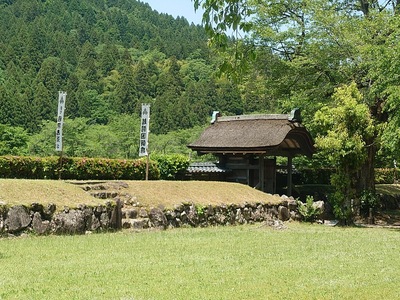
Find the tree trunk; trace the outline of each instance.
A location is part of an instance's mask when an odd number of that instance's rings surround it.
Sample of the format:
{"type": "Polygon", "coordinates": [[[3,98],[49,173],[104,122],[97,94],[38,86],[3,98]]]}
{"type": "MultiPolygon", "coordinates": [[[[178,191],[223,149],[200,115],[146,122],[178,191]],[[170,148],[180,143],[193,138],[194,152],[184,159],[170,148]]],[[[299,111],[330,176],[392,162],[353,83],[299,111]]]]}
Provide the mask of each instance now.
{"type": "Polygon", "coordinates": [[[368,191],[374,193],[375,193],[375,169],[374,171],[375,163],[375,156],[377,151],[377,147],[375,145],[372,141],[367,141],[372,143],[369,143],[366,149],[367,153],[366,159],[360,169],[357,173],[356,184],[356,199],[354,199],[354,215],[359,217],[360,213],[361,203],[360,197],[364,191],[368,191]]]}

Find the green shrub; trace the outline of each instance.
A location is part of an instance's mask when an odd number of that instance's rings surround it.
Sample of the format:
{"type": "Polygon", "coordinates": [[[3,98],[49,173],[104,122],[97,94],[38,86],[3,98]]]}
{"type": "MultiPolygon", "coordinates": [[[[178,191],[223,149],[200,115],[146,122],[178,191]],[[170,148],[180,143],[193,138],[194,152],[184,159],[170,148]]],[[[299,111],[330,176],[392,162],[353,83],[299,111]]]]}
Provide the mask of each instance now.
{"type": "Polygon", "coordinates": [[[308,168],[310,169],[300,169],[299,172],[299,180],[300,182],[294,184],[330,184],[330,178],[333,173],[334,173],[334,169],[332,168],[318,168],[314,169],[308,168]]]}
{"type": "Polygon", "coordinates": [[[304,221],[309,222],[314,222],[317,218],[320,213],[322,213],[319,208],[317,208],[314,204],[314,200],[313,196],[308,196],[306,197],[306,201],[307,202],[303,203],[300,201],[298,201],[298,209],[301,216],[302,216],[304,221]]]}
{"type": "MultiPolygon", "coordinates": [[[[330,180],[331,176],[335,173],[335,169],[331,168],[325,168],[315,169],[307,168],[303,169],[303,168],[298,170],[299,175],[297,180],[299,181],[295,183],[296,176],[293,177],[294,183],[298,185],[303,184],[330,184],[330,180]]],[[[391,184],[400,179],[400,170],[392,168],[375,168],[375,183],[380,184],[391,184]]]]}
{"type": "Polygon", "coordinates": [[[166,155],[156,154],[151,155],[151,159],[156,161],[160,172],[160,179],[167,180],[181,179],[185,173],[189,165],[189,159],[187,156],[179,154],[170,154],[166,155]]]}
{"type": "Polygon", "coordinates": [[[378,184],[391,184],[393,183],[400,178],[400,173],[398,169],[392,168],[376,168],[375,171],[375,182],[378,184]]]}
{"type": "Polygon", "coordinates": [[[0,178],[25,178],[38,179],[43,177],[43,164],[40,158],[32,157],[8,156],[0,156],[0,178]]]}
{"type": "Polygon", "coordinates": [[[377,194],[372,191],[366,190],[364,190],[360,198],[361,207],[360,210],[362,211],[360,211],[362,215],[367,216],[369,215],[369,210],[372,209],[376,208],[379,204],[379,198],[377,194]]]}
{"type": "MultiPolygon", "coordinates": [[[[141,180],[145,179],[146,167],[146,159],[128,160],[107,159],[97,158],[75,158],[63,157],[61,165],[59,157],[48,157],[44,158],[32,157],[0,156],[0,178],[14,178],[37,179],[58,179],[60,174],[60,166],[61,168],[61,179],[84,180],[94,179],[105,180],[117,180],[121,179],[130,180],[141,180]]],[[[160,179],[160,174],[157,165],[154,161],[149,161],[149,179],[160,179]]]]}

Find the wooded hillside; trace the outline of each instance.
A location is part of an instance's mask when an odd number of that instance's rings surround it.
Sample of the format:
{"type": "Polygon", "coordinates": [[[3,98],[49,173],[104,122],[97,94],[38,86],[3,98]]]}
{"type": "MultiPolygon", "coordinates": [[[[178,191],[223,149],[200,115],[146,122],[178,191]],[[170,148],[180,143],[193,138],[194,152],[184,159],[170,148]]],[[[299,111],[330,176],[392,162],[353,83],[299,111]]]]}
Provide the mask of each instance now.
{"type": "Polygon", "coordinates": [[[230,114],[237,114],[246,111],[265,110],[265,102],[262,96],[251,87],[233,85],[228,79],[216,77],[218,57],[207,47],[207,38],[203,28],[190,23],[184,18],[176,18],[153,11],[149,5],[135,0],[70,0],[50,0],[46,1],[30,0],[1,0],[0,5],[0,92],[0,124],[21,127],[30,134],[39,132],[42,128],[43,121],[55,121],[57,107],[58,91],[67,91],[66,115],[68,119],[84,118],[86,123],[106,125],[121,114],[138,115],[143,102],[152,103],[151,131],[156,134],[164,134],[173,130],[183,129],[205,124],[212,111],[217,110],[230,114]]]}

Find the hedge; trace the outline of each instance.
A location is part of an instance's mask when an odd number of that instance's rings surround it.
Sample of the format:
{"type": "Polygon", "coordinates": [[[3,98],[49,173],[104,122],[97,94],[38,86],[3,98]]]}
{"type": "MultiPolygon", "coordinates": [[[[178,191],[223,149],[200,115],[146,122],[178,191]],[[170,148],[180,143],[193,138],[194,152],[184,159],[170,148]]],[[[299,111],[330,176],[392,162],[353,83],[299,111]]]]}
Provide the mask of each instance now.
{"type": "MultiPolygon", "coordinates": [[[[146,159],[127,160],[117,159],[91,158],[73,158],[63,157],[61,173],[61,179],[80,180],[91,180],[95,179],[104,180],[141,180],[145,179],[146,165],[146,159]]],[[[49,157],[0,156],[0,178],[48,179],[59,179],[60,158],[55,156],[49,157]]],[[[154,180],[161,179],[165,180],[172,179],[181,179],[189,165],[189,159],[182,155],[154,155],[151,159],[149,165],[149,179],[154,180]]],[[[329,184],[330,175],[334,172],[334,169],[300,169],[294,179],[294,184],[329,184]]],[[[385,183],[390,184],[395,182],[400,179],[400,170],[391,168],[375,168],[375,179],[377,184],[381,184],[385,183]]]]}
{"type": "Polygon", "coordinates": [[[180,179],[184,178],[185,174],[190,162],[188,157],[180,154],[171,154],[165,155],[155,154],[151,156],[152,160],[155,160],[160,171],[160,179],[165,180],[173,180],[180,179]]]}
{"type": "MultiPolygon", "coordinates": [[[[331,168],[322,168],[320,169],[302,169],[298,170],[296,174],[293,175],[293,180],[294,184],[298,185],[311,184],[330,184],[330,179],[331,175],[335,173],[335,169],[331,168]]],[[[391,184],[398,181],[400,178],[400,170],[392,168],[375,168],[375,184],[391,184]]]]}
{"type": "MultiPolygon", "coordinates": [[[[146,167],[146,159],[128,160],[107,159],[97,158],[72,158],[64,157],[62,160],[61,179],[80,180],[98,179],[105,180],[114,180],[118,179],[131,180],[140,180],[145,179],[146,167]]],[[[39,179],[58,179],[60,174],[60,157],[32,157],[10,156],[0,156],[0,178],[39,179]]],[[[160,173],[156,162],[150,160],[149,167],[149,179],[160,179],[160,173]]]]}

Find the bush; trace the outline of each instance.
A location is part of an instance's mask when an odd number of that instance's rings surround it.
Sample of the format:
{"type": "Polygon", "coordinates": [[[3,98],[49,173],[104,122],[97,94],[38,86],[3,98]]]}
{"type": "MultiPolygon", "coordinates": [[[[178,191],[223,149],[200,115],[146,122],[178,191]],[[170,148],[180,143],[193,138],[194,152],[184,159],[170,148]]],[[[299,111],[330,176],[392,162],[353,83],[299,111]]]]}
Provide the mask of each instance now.
{"type": "Polygon", "coordinates": [[[150,157],[156,161],[160,172],[160,179],[167,180],[182,179],[189,165],[189,157],[179,154],[170,154],[166,155],[154,154],[150,157]]]}
{"type": "Polygon", "coordinates": [[[360,206],[360,211],[362,215],[366,216],[370,215],[369,214],[370,209],[375,209],[379,204],[379,198],[377,194],[372,191],[366,190],[364,190],[360,198],[361,208],[360,206]]]}
{"type": "MultiPolygon", "coordinates": [[[[299,176],[298,177],[298,182],[296,182],[296,176],[293,176],[294,184],[300,185],[307,184],[330,184],[330,179],[333,174],[335,174],[335,169],[331,168],[326,168],[314,169],[308,168],[310,169],[299,169],[298,172],[299,176]]],[[[391,184],[400,179],[400,170],[392,168],[375,168],[375,183],[380,184],[391,184]]]]}
{"type": "MultiPolygon", "coordinates": [[[[130,160],[105,159],[99,158],[75,158],[63,157],[62,161],[61,174],[62,179],[85,180],[93,179],[108,180],[115,180],[119,179],[132,180],[141,180],[145,179],[146,167],[146,162],[144,159],[130,160]]],[[[0,178],[13,178],[36,179],[59,179],[60,161],[58,157],[50,157],[44,158],[32,157],[0,156],[0,178]]],[[[155,162],[150,161],[149,166],[149,179],[160,179],[160,173],[155,162]]]]}
{"type": "Polygon", "coordinates": [[[48,178],[52,179],[55,177],[54,175],[57,168],[58,159],[56,157],[52,158],[25,157],[17,156],[0,156],[0,178],[20,178],[39,179],[48,178]]]}
{"type": "Polygon", "coordinates": [[[314,204],[314,200],[313,196],[307,196],[306,199],[306,203],[302,203],[301,201],[298,201],[298,209],[300,214],[303,218],[304,221],[309,222],[314,222],[321,213],[322,213],[319,208],[317,208],[314,204]]]}
{"type": "Polygon", "coordinates": [[[393,183],[400,178],[400,173],[398,169],[390,168],[376,168],[375,171],[375,182],[378,184],[391,184],[393,183]]]}
{"type": "Polygon", "coordinates": [[[330,184],[330,178],[332,174],[336,171],[332,168],[320,168],[318,169],[300,169],[299,172],[299,181],[301,182],[294,184],[330,184]]]}

